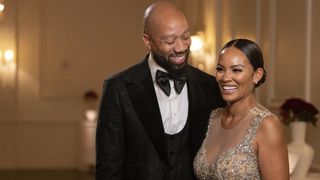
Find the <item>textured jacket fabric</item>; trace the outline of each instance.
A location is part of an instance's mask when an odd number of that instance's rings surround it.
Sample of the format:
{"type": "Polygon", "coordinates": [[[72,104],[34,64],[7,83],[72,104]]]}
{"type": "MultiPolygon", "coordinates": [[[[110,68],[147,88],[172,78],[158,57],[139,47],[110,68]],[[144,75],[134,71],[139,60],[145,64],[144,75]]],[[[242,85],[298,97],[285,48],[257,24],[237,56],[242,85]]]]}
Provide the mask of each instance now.
{"type": "MultiPolygon", "coordinates": [[[[145,180],[145,179],[160,180],[168,179],[170,168],[168,149],[160,112],[154,87],[147,61],[148,55],[142,62],[106,80],[104,84],[103,93],[100,105],[96,136],[96,180],[132,179],[145,180]]],[[[219,88],[214,77],[188,65],[187,70],[188,79],[187,82],[189,103],[188,118],[187,120],[188,128],[186,148],[188,153],[181,153],[181,155],[188,155],[189,157],[182,158],[183,168],[179,170],[179,174],[175,179],[182,179],[186,180],[195,178],[192,168],[192,163],[195,155],[202,143],[207,129],[209,116],[212,109],[223,106],[224,102],[221,97],[219,88]]]]}

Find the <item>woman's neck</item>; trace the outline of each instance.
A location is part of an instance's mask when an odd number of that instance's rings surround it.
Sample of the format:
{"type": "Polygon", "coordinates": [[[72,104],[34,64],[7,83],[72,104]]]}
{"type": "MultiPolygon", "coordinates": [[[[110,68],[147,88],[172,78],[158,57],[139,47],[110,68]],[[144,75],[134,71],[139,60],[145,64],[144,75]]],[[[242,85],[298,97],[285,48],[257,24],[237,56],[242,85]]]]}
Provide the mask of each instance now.
{"type": "Polygon", "coordinates": [[[226,106],[225,111],[226,109],[222,124],[224,127],[225,128],[231,128],[238,124],[240,121],[246,117],[251,109],[257,104],[256,100],[254,96],[251,96],[249,97],[236,102],[229,103],[227,107],[226,106]]]}
{"type": "Polygon", "coordinates": [[[254,95],[253,95],[243,99],[242,99],[236,102],[229,102],[227,108],[226,106],[226,111],[227,109],[229,115],[234,116],[238,116],[236,115],[243,114],[245,112],[247,112],[254,107],[257,103],[256,99],[254,95]]]}

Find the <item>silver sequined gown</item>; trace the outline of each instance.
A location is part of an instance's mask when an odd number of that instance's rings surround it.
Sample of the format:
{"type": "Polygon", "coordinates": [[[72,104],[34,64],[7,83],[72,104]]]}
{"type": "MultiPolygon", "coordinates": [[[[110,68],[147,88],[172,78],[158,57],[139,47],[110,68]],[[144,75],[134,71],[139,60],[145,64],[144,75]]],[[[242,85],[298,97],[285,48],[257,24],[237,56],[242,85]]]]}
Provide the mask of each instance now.
{"type": "Polygon", "coordinates": [[[256,150],[253,146],[253,142],[260,124],[265,117],[270,116],[274,116],[271,112],[261,105],[258,104],[234,127],[230,129],[224,129],[221,125],[221,115],[224,110],[222,108],[215,110],[211,113],[207,134],[203,143],[194,160],[194,170],[198,179],[205,180],[242,180],[246,179],[251,180],[257,180],[261,179],[259,169],[256,150]]]}

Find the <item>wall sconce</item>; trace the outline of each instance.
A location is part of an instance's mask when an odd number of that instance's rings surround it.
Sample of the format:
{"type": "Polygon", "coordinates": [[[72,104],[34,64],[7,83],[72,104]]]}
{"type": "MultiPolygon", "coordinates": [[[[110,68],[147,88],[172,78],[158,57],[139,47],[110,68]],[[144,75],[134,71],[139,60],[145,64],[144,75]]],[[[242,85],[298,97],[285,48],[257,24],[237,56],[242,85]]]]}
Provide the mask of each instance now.
{"type": "Polygon", "coordinates": [[[3,12],[5,8],[5,6],[1,1],[0,3],[0,12],[3,12]]]}
{"type": "Polygon", "coordinates": [[[17,69],[16,34],[17,25],[16,16],[17,8],[15,5],[14,1],[0,0],[0,89],[1,93],[0,97],[1,99],[10,100],[7,95],[14,96],[17,80],[17,69]]]}
{"type": "Polygon", "coordinates": [[[1,50],[0,48],[0,76],[2,76],[0,81],[11,81],[8,79],[12,79],[11,76],[13,76],[15,72],[16,67],[14,51],[11,49],[1,50]],[[7,80],[4,80],[5,79],[7,80]]]}
{"type": "Polygon", "coordinates": [[[12,49],[2,50],[0,48],[0,89],[10,89],[15,86],[15,79],[16,67],[14,51],[12,49]]]}
{"type": "Polygon", "coordinates": [[[190,48],[191,52],[194,52],[199,51],[204,47],[204,43],[202,38],[198,35],[195,35],[191,36],[191,39],[192,43],[190,48]]]}
{"type": "Polygon", "coordinates": [[[2,0],[0,0],[0,21],[3,17],[4,11],[5,9],[5,5],[2,0]]]}
{"type": "Polygon", "coordinates": [[[209,73],[210,67],[211,66],[214,59],[213,53],[210,52],[205,41],[204,33],[203,32],[199,32],[195,35],[192,35],[191,37],[191,41],[192,43],[190,47],[191,55],[191,62],[190,64],[199,69],[205,71],[209,73]]]}
{"type": "Polygon", "coordinates": [[[6,66],[12,64],[14,61],[14,53],[12,49],[6,49],[8,50],[2,51],[0,49],[0,61],[1,61],[3,66],[6,66]]]}

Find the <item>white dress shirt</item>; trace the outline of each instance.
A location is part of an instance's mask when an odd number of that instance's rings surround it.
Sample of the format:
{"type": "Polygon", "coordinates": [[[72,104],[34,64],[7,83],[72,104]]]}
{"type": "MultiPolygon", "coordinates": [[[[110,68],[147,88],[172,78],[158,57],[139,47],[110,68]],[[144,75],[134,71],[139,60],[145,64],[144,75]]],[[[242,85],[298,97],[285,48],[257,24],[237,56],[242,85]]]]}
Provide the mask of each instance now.
{"type": "Polygon", "coordinates": [[[157,69],[162,71],[167,72],[166,70],[158,65],[153,58],[151,54],[149,56],[148,63],[151,73],[157,99],[161,114],[163,124],[165,133],[171,135],[179,133],[184,127],[186,123],[188,116],[188,112],[189,102],[188,97],[187,82],[184,86],[180,94],[177,94],[174,88],[174,84],[173,80],[169,80],[170,84],[171,90],[170,96],[167,96],[162,90],[157,83],[155,78],[157,69]]]}

